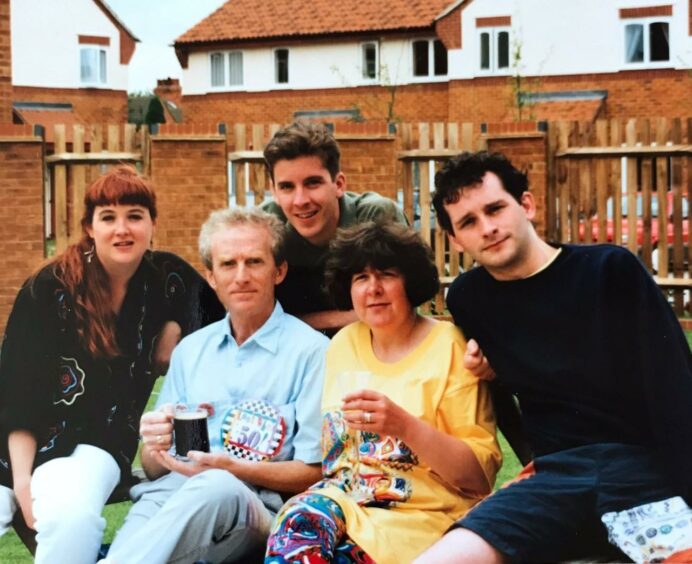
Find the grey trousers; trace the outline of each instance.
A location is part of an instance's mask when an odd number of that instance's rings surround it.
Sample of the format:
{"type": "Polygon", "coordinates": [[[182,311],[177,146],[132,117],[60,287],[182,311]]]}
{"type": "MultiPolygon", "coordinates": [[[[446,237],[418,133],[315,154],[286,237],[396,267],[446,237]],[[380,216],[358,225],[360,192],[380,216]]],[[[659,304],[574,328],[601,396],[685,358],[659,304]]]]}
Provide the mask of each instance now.
{"type": "Polygon", "coordinates": [[[266,541],[274,515],[262,502],[257,492],[225,470],[208,470],[189,478],[177,473],[170,473],[154,481],[136,485],[129,492],[135,503],[129,512],[109,551],[106,562],[115,564],[156,563],[190,563],[202,559],[212,562],[224,562],[238,560],[248,553],[258,550],[266,541]]]}

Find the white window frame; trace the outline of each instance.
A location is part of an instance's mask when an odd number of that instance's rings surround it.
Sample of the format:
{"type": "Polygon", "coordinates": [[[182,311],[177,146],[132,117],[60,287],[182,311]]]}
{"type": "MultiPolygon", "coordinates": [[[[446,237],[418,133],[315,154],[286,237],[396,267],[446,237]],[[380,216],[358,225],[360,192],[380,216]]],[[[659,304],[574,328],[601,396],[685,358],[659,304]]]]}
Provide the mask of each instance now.
{"type": "Polygon", "coordinates": [[[209,52],[208,56],[209,64],[209,83],[210,89],[215,91],[220,90],[239,90],[243,88],[245,83],[244,68],[244,54],[242,50],[232,50],[230,51],[217,51],[209,52]],[[231,54],[240,54],[240,66],[241,82],[231,84],[231,54]],[[214,56],[220,56],[222,76],[222,84],[213,84],[213,62],[214,56]]]}
{"type": "Polygon", "coordinates": [[[672,65],[673,25],[672,17],[668,16],[653,16],[655,17],[637,18],[625,18],[621,20],[622,24],[621,42],[622,48],[622,62],[624,68],[645,68],[668,67],[672,65]],[[650,26],[655,23],[666,23],[668,26],[668,36],[669,58],[663,61],[650,61],[650,26]],[[643,61],[627,62],[627,48],[626,31],[629,25],[643,25],[643,61]]]}
{"type": "Polygon", "coordinates": [[[447,53],[447,72],[444,74],[435,74],[435,57],[434,46],[436,41],[440,41],[440,39],[436,37],[420,37],[420,38],[411,39],[409,48],[411,65],[411,77],[413,81],[423,81],[427,82],[434,81],[444,81],[448,79],[449,75],[449,53],[447,53]],[[427,41],[428,47],[428,75],[415,75],[415,68],[414,43],[427,41]]]}
{"type": "Polygon", "coordinates": [[[108,83],[108,47],[103,45],[93,44],[81,44],[79,49],[80,57],[79,62],[80,68],[79,75],[81,84],[87,86],[106,86],[108,83]],[[82,72],[82,58],[86,52],[92,52],[96,52],[96,59],[94,71],[95,77],[93,80],[85,79],[82,72]]]}
{"type": "Polygon", "coordinates": [[[476,44],[477,48],[476,65],[479,74],[488,75],[507,75],[511,74],[512,66],[512,34],[510,26],[490,26],[486,27],[481,27],[477,28],[477,39],[476,44]],[[507,67],[499,67],[498,61],[499,49],[499,35],[504,32],[508,33],[508,48],[507,59],[508,63],[507,67]],[[482,45],[482,35],[486,33],[489,34],[489,68],[485,69],[481,67],[482,45]]]}
{"type": "Polygon", "coordinates": [[[290,85],[291,81],[290,63],[291,59],[290,50],[288,47],[278,47],[273,50],[273,83],[278,86],[286,86],[290,85]],[[279,81],[279,67],[278,52],[281,51],[286,51],[287,55],[287,62],[286,60],[287,68],[287,79],[284,83],[279,81]]]}
{"type": "Polygon", "coordinates": [[[361,65],[360,64],[361,72],[361,78],[364,83],[375,83],[379,81],[380,77],[380,50],[378,41],[372,40],[374,41],[365,41],[361,43],[359,49],[361,65]],[[367,65],[366,64],[366,50],[368,46],[374,46],[375,52],[375,77],[366,76],[367,65]]]}

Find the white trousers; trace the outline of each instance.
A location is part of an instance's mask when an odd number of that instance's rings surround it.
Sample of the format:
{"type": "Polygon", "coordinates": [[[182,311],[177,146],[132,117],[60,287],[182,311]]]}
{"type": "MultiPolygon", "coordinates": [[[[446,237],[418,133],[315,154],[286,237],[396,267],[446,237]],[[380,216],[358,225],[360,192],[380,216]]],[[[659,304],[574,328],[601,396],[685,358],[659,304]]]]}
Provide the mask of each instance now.
{"type": "Polygon", "coordinates": [[[41,465],[34,470],[31,481],[32,506],[37,534],[36,564],[63,562],[74,564],[92,564],[96,561],[106,523],[101,514],[107,500],[120,479],[120,471],[113,457],[104,450],[91,445],[79,444],[70,456],[53,459],[41,465]]]}
{"type": "Polygon", "coordinates": [[[0,486],[0,536],[2,536],[11,526],[14,514],[17,508],[16,499],[12,489],[4,486],[0,486]]]}
{"type": "Polygon", "coordinates": [[[177,473],[170,473],[152,482],[138,484],[131,489],[131,495],[135,503],[128,514],[110,549],[105,562],[117,564],[162,564],[166,562],[189,563],[202,559],[217,562],[237,560],[263,546],[266,541],[274,515],[264,505],[256,492],[225,470],[211,469],[189,478],[177,473]]]}

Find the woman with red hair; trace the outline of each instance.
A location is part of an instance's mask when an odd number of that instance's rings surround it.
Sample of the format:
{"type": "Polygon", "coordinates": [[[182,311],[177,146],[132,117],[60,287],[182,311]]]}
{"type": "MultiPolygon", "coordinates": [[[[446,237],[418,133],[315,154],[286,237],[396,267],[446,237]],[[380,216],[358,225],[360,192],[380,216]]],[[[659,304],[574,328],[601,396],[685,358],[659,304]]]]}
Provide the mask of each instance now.
{"type": "Polygon", "coordinates": [[[18,504],[27,524],[37,531],[36,562],[95,562],[105,525],[100,511],[122,477],[128,477],[137,446],[139,420],[161,367],[154,360],[167,358],[172,347],[169,328],[183,336],[225,314],[212,290],[192,267],[174,254],[150,250],[157,214],[155,192],[132,167],[120,166],[97,179],[86,192],[81,239],[33,275],[20,290],[9,318],[0,358],[0,535],[8,525],[18,504]],[[156,346],[165,325],[168,344],[156,346]]]}

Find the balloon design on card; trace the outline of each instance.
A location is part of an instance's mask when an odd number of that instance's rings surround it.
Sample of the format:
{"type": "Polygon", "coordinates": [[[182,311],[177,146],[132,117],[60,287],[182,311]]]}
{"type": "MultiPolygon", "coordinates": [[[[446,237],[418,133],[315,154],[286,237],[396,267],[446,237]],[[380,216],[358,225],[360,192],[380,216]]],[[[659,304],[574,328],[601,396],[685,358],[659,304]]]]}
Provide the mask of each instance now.
{"type": "Polygon", "coordinates": [[[267,461],[275,457],[280,451],[286,437],[286,424],[283,417],[275,406],[263,400],[246,400],[231,407],[224,416],[221,425],[221,437],[224,448],[235,458],[252,461],[267,461]]]}

